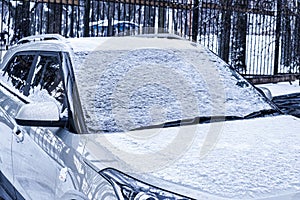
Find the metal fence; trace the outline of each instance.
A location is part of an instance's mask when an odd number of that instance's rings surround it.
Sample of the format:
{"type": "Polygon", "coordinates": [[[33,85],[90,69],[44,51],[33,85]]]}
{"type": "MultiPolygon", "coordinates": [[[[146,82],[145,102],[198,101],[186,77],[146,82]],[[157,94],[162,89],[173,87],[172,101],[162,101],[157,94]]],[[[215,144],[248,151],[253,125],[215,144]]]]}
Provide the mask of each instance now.
{"type": "Polygon", "coordinates": [[[233,66],[241,73],[249,77],[257,75],[299,74],[299,61],[300,51],[299,36],[300,26],[299,16],[300,6],[300,2],[296,1],[280,0],[275,1],[265,0],[226,0],[215,2],[208,0],[202,0],[199,5],[199,31],[198,35],[201,43],[208,47],[233,66]]]}
{"type": "Polygon", "coordinates": [[[299,18],[300,4],[297,0],[182,0],[92,0],[88,1],[78,0],[0,0],[1,17],[0,26],[0,38],[2,46],[13,44],[24,36],[47,33],[58,33],[66,37],[99,36],[128,35],[146,33],[174,33],[186,38],[195,40],[206,46],[239,71],[246,76],[288,74],[299,74],[300,40],[300,22],[299,18]]]}

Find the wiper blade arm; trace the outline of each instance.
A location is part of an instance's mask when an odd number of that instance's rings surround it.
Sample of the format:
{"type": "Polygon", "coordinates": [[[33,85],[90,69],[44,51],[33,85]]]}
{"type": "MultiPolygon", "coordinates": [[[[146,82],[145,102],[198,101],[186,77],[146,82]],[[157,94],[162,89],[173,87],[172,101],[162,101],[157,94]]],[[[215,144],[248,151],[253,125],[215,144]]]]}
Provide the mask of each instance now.
{"type": "Polygon", "coordinates": [[[274,109],[264,109],[266,110],[262,110],[251,113],[243,117],[245,119],[249,119],[258,117],[262,117],[270,115],[274,115],[275,116],[280,114],[282,113],[278,110],[274,109]]]}
{"type": "Polygon", "coordinates": [[[160,125],[164,127],[170,127],[186,125],[198,124],[214,122],[223,121],[227,118],[224,116],[213,116],[215,117],[210,116],[206,117],[206,116],[204,117],[197,117],[190,119],[185,119],[179,120],[168,122],[161,124],[160,125]]]}
{"type": "Polygon", "coordinates": [[[200,116],[202,117],[197,117],[190,119],[185,119],[172,121],[159,124],[141,127],[133,129],[131,129],[131,131],[138,130],[149,129],[160,128],[164,128],[181,126],[197,124],[212,123],[217,122],[234,120],[243,119],[243,117],[233,116],[204,116],[206,117],[200,116]]]}
{"type": "Polygon", "coordinates": [[[246,119],[250,119],[258,117],[262,117],[270,115],[274,115],[274,116],[282,114],[283,113],[279,110],[275,109],[264,109],[266,110],[262,110],[251,113],[243,117],[237,116],[202,116],[189,119],[176,120],[154,125],[140,127],[129,130],[131,131],[149,129],[162,128],[175,127],[189,125],[197,124],[212,123],[217,122],[228,121],[246,119]]]}

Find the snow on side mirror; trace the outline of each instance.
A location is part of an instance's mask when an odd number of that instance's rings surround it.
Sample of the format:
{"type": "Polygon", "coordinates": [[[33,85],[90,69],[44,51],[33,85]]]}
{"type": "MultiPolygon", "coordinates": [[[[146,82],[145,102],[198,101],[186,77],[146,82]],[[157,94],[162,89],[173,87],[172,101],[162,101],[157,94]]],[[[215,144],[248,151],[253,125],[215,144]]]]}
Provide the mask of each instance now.
{"type": "Polygon", "coordinates": [[[33,103],[27,104],[22,106],[16,116],[15,119],[18,125],[25,126],[36,126],[55,127],[63,127],[66,123],[66,121],[60,119],[60,114],[58,106],[53,102],[45,102],[43,103],[33,103]]]}
{"type": "Polygon", "coordinates": [[[257,87],[258,90],[264,94],[266,98],[267,98],[271,101],[273,99],[271,91],[267,88],[265,87],[257,87]]]}

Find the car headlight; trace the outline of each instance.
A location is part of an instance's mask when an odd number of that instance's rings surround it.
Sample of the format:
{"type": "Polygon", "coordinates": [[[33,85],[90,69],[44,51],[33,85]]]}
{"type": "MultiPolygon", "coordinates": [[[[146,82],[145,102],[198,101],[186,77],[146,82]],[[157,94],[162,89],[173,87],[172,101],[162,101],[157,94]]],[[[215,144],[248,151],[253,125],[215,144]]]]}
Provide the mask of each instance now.
{"type": "Polygon", "coordinates": [[[160,189],[154,186],[149,185],[136,179],[116,170],[112,169],[109,169],[111,168],[100,171],[101,175],[110,182],[114,189],[117,195],[120,200],[155,200],[182,200],[191,199],[189,198],[160,189]]]}

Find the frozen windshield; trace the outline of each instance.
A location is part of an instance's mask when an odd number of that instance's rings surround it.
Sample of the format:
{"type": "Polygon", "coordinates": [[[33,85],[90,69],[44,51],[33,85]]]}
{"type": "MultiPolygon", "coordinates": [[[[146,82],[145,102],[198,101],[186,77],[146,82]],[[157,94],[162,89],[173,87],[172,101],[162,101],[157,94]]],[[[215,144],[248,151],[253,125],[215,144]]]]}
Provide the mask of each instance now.
{"type": "Polygon", "coordinates": [[[85,49],[74,52],[75,70],[79,92],[84,110],[87,125],[90,131],[99,131],[103,130],[111,132],[124,131],[181,119],[189,119],[199,116],[237,116],[242,117],[254,112],[272,108],[258,92],[239,75],[232,70],[220,59],[204,48],[187,41],[154,38],[150,39],[142,38],[114,38],[101,43],[92,52],[85,49]]]}

